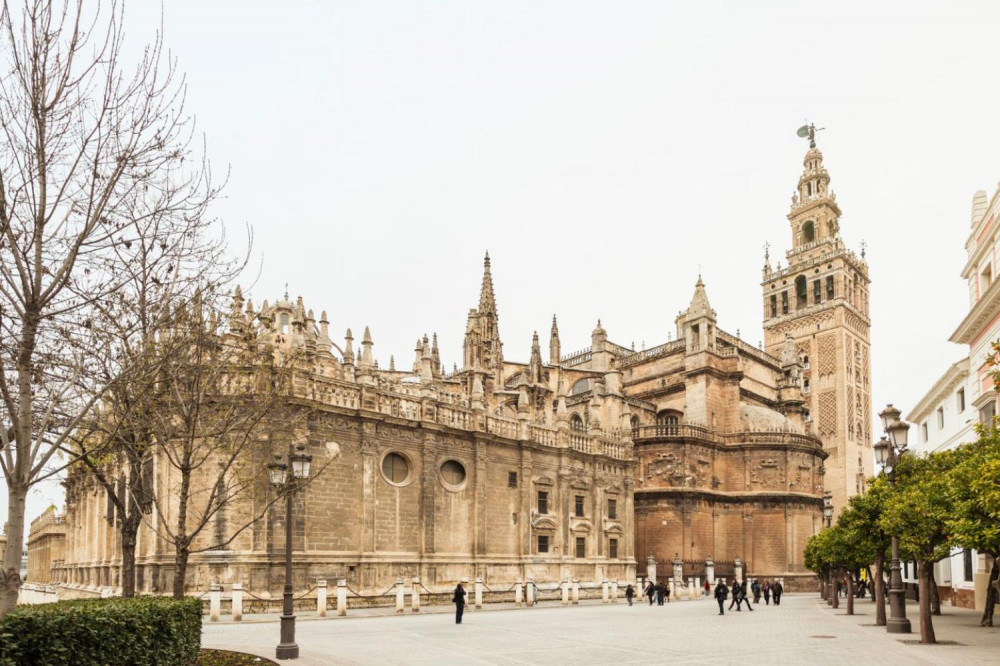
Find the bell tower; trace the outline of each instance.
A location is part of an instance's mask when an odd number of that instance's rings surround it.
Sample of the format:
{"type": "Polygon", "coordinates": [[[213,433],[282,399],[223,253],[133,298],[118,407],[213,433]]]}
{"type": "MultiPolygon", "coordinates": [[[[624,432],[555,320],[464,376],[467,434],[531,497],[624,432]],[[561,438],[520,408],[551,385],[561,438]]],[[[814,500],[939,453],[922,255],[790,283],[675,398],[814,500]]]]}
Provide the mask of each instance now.
{"type": "Polygon", "coordinates": [[[864,491],[866,478],[871,475],[873,462],[871,423],[869,284],[868,268],[863,249],[860,258],[845,247],[840,235],[840,210],[815,139],[816,127],[809,125],[799,129],[799,135],[810,140],[788,216],[791,234],[791,249],[786,252],[787,267],[772,267],[767,251],[762,280],[765,351],[778,358],[788,354],[786,346],[793,343],[802,365],[801,379],[807,422],[829,455],[825,463],[824,487],[832,492],[836,513],[845,507],[849,497],[864,491]]]}

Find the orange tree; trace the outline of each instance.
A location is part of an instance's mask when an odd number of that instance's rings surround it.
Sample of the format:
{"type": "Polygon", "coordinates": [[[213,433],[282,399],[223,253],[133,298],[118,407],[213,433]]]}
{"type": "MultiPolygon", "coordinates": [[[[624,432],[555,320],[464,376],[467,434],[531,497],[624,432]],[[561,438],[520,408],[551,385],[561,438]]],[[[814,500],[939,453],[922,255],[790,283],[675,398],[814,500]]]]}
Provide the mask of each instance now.
{"type": "Polygon", "coordinates": [[[895,472],[895,487],[891,489],[883,512],[878,521],[879,529],[898,537],[902,556],[917,561],[918,576],[921,643],[936,643],[931,617],[931,586],[933,582],[932,564],[951,554],[947,522],[954,512],[954,506],[949,493],[950,473],[962,455],[961,451],[947,451],[923,457],[904,456],[897,465],[895,472]]]}

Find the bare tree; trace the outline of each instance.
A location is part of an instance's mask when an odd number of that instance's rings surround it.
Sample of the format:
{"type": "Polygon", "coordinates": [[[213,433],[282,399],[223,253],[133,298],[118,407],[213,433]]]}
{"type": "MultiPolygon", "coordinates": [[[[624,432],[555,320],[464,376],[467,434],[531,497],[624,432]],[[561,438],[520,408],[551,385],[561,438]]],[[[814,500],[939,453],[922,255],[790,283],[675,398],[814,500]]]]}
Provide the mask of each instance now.
{"type": "Polygon", "coordinates": [[[85,12],[83,0],[27,0],[16,10],[3,0],[0,15],[0,228],[0,465],[7,486],[9,546],[0,571],[0,618],[14,608],[20,584],[18,555],[24,538],[25,500],[30,487],[48,473],[47,468],[115,380],[96,359],[115,353],[120,334],[108,337],[106,324],[116,315],[115,299],[130,278],[122,262],[139,232],[131,213],[138,199],[181,217],[200,208],[216,194],[196,160],[191,160],[191,127],[183,109],[183,85],[172,62],[164,62],[159,34],[130,69],[122,66],[123,9],[115,0],[85,12]],[[170,189],[176,196],[155,196],[170,189]]]}
{"type": "MultiPolygon", "coordinates": [[[[282,445],[287,441],[285,435],[306,425],[308,410],[294,406],[290,391],[296,354],[274,353],[268,327],[260,338],[254,325],[241,312],[242,298],[237,291],[226,327],[220,323],[223,317],[198,300],[180,312],[162,348],[167,354],[159,369],[159,381],[156,388],[157,403],[144,411],[146,428],[156,441],[155,455],[158,463],[153,502],[153,528],[173,544],[175,555],[173,593],[178,599],[184,595],[189,555],[226,547],[259,520],[279,497],[268,484],[267,469],[280,433],[282,445]]],[[[321,475],[327,460],[311,478],[321,475]]]]}
{"type": "MultiPolygon", "coordinates": [[[[163,402],[156,388],[165,363],[171,356],[173,346],[184,345],[183,340],[159,335],[173,327],[173,315],[196,294],[219,294],[246,263],[228,258],[223,237],[214,235],[214,221],[204,216],[208,200],[180,215],[160,202],[164,198],[177,199],[178,182],[167,182],[159,190],[142,192],[129,207],[131,234],[116,248],[127,280],[107,303],[98,304],[104,317],[103,332],[111,344],[112,353],[96,359],[106,376],[115,377],[90,420],[77,431],[71,448],[72,458],[78,458],[107,493],[121,538],[122,563],[121,580],[122,596],[131,597],[135,592],[135,548],[143,514],[149,512],[152,500],[149,472],[155,441],[148,415],[163,402]]],[[[202,187],[202,181],[181,180],[181,188],[202,187]]]]}

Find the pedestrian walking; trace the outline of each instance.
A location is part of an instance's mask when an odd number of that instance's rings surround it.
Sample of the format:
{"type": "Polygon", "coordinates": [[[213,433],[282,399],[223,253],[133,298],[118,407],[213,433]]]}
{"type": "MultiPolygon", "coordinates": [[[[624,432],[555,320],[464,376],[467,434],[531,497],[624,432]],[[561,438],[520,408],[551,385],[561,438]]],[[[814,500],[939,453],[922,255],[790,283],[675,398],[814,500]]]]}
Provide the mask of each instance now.
{"type": "Polygon", "coordinates": [[[456,606],[456,623],[461,625],[464,610],[466,605],[466,592],[461,582],[459,582],[455,589],[453,597],[453,602],[456,606]]]}
{"type": "Polygon", "coordinates": [[[761,596],[761,586],[758,580],[754,578],[751,588],[753,596],[753,604],[759,604],[761,596]]]}
{"type": "Polygon", "coordinates": [[[635,594],[635,590],[631,584],[629,584],[626,589],[625,594],[628,605],[631,606],[633,605],[633,598],[635,594]]]}
{"type": "Polygon", "coordinates": [[[763,595],[766,605],[769,605],[771,594],[771,586],[769,581],[765,581],[762,588],[763,595]]]}
{"type": "Polygon", "coordinates": [[[739,597],[740,587],[739,582],[734,579],[732,583],[731,592],[731,601],[728,608],[730,610],[732,610],[734,605],[738,606],[737,607],[737,611],[739,611],[739,597]]]}
{"type": "Polygon", "coordinates": [[[645,594],[649,599],[649,605],[653,605],[655,594],[655,581],[651,580],[647,582],[647,586],[645,590],[645,594]]]}
{"type": "Polygon", "coordinates": [[[664,584],[664,594],[666,602],[669,603],[670,601],[670,595],[671,589],[669,585],[670,584],[664,584]]]}
{"type": "Polygon", "coordinates": [[[752,612],[754,610],[747,595],[747,582],[745,579],[739,587],[739,598],[737,602],[737,611],[741,610],[740,606],[743,601],[747,604],[748,610],[752,612]]]}
{"type": "Polygon", "coordinates": [[[706,579],[703,586],[704,590],[704,594],[705,596],[709,596],[711,592],[711,586],[710,582],[706,579]]]}
{"type": "Polygon", "coordinates": [[[780,599],[783,592],[783,586],[780,579],[775,582],[772,591],[774,596],[774,600],[776,605],[780,605],[780,599]]]}
{"type": "Polygon", "coordinates": [[[719,615],[724,615],[724,602],[729,593],[729,591],[724,580],[720,578],[717,583],[714,595],[719,607],[719,615]]]}
{"type": "Polygon", "coordinates": [[[657,605],[661,607],[664,603],[665,588],[663,582],[658,582],[655,587],[657,605]]]}

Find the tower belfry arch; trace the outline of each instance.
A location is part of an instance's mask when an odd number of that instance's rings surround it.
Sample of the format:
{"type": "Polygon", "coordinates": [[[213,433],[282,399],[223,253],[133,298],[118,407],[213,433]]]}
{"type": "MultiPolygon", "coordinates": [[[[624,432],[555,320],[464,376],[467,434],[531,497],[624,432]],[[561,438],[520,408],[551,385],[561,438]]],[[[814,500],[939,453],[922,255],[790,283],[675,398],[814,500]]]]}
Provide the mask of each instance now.
{"type": "Polygon", "coordinates": [[[816,146],[814,124],[801,127],[798,134],[810,142],[787,216],[792,246],[786,253],[787,264],[785,268],[772,269],[768,251],[762,276],[764,344],[766,352],[779,357],[790,339],[799,357],[805,360],[802,381],[811,430],[821,439],[829,457],[826,461],[824,485],[833,493],[836,512],[844,508],[850,496],[864,491],[865,480],[872,472],[869,287],[868,263],[845,246],[840,233],[841,210],[830,186],[830,176],[823,163],[823,154],[816,146]]]}

